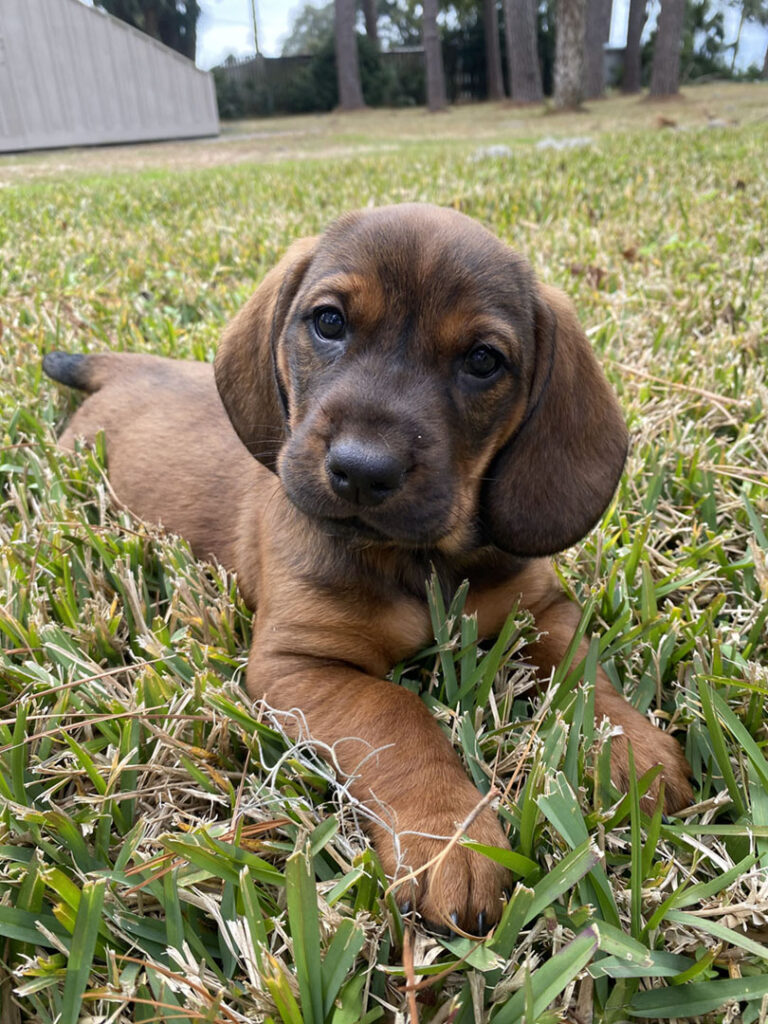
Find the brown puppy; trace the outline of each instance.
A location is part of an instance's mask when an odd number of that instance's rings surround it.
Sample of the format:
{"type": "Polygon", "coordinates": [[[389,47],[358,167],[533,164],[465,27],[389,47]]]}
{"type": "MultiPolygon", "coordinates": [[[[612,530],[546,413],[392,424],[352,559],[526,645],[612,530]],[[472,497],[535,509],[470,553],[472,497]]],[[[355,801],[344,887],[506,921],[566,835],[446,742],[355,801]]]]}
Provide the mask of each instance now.
{"type": "MultiPolygon", "coordinates": [[[[542,634],[529,656],[545,675],[562,659],[580,614],[563,596],[546,556],[577,542],[594,524],[611,499],[625,459],[626,431],[618,407],[566,297],[537,283],[528,264],[472,220],[452,211],[417,204],[357,212],[334,223],[322,237],[296,243],[226,330],[213,367],[140,355],[47,355],[43,366],[52,377],[92,393],[64,432],[63,445],[105,430],[111,482],[117,497],[139,515],[187,537],[196,553],[236,571],[240,588],[255,613],[247,689],[279,709],[299,708],[314,739],[333,746],[340,769],[354,777],[351,793],[392,820],[398,840],[380,824],[370,829],[386,871],[421,867],[434,856],[481,799],[441,729],[417,696],[383,678],[392,666],[432,640],[424,584],[434,564],[446,595],[469,578],[468,610],[476,610],[481,636],[497,633],[515,600],[530,609],[542,634]]],[[[506,873],[496,863],[456,845],[439,865],[420,875],[416,903],[426,919],[479,930],[498,919],[506,873]]],[[[639,774],[661,762],[668,810],[690,801],[687,766],[678,744],[625,702],[600,672],[595,693],[595,712],[624,730],[611,746],[615,782],[624,785],[630,742],[639,774]]],[[[502,847],[508,843],[493,812],[485,808],[467,831],[475,839],[502,847]]]]}

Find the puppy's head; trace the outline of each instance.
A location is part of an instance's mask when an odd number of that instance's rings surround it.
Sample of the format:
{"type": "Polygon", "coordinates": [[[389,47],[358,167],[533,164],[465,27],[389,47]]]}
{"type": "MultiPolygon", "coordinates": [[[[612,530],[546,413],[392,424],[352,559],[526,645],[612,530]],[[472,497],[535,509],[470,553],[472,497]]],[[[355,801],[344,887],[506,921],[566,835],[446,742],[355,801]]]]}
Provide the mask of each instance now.
{"type": "Polygon", "coordinates": [[[456,212],[423,205],[403,205],[359,212],[340,219],[319,238],[296,242],[225,332],[216,360],[216,383],[236,431],[252,453],[279,474],[290,499],[328,531],[376,542],[460,552],[488,542],[518,556],[538,556],[561,550],[581,538],[602,514],[617,484],[626,452],[626,430],[615,399],[565,296],[536,282],[528,263],[475,222],[456,212]]]}

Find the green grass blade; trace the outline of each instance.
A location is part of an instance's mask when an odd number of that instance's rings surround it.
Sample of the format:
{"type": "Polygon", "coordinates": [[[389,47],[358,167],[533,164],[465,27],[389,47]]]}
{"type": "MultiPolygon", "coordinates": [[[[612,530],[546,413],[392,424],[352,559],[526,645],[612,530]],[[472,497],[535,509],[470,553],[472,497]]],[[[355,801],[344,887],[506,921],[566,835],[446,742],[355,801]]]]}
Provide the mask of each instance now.
{"type": "Polygon", "coordinates": [[[643,854],[643,846],[641,834],[640,804],[634,758],[631,745],[628,746],[629,764],[630,828],[631,842],[630,901],[631,931],[632,935],[636,940],[642,933],[642,888],[644,879],[642,870],[643,854]]]}
{"type": "Polygon", "coordinates": [[[555,903],[565,892],[569,890],[601,861],[601,854],[589,838],[582,844],[562,859],[544,878],[533,887],[534,896],[525,915],[524,924],[532,921],[548,907],[555,903]]]}
{"type": "Polygon", "coordinates": [[[253,880],[245,867],[240,874],[239,890],[243,913],[246,920],[258,967],[261,973],[264,974],[264,954],[269,949],[267,933],[262,910],[253,880]]]}
{"type": "Polygon", "coordinates": [[[458,699],[459,688],[454,657],[451,626],[446,611],[440,582],[437,573],[433,572],[427,586],[427,596],[433,630],[438,647],[440,664],[443,672],[446,703],[453,708],[458,699]]]}
{"type": "Polygon", "coordinates": [[[461,845],[480,853],[492,860],[503,865],[520,878],[528,878],[539,873],[540,869],[536,862],[514,851],[500,847],[486,845],[464,837],[461,841],[461,845]]]}
{"type": "MultiPolygon", "coordinates": [[[[550,793],[537,799],[539,806],[546,816],[574,850],[582,847],[588,840],[588,830],[579,805],[568,782],[563,773],[558,772],[550,784],[550,793]]],[[[590,881],[594,886],[594,897],[598,902],[602,916],[611,923],[618,926],[620,920],[618,911],[603,865],[595,865],[590,874],[590,881]]],[[[584,893],[585,902],[592,902],[592,889],[584,893]]]]}
{"type": "Polygon", "coordinates": [[[528,914],[535,898],[534,890],[518,883],[503,912],[490,943],[490,948],[506,959],[510,956],[518,940],[519,934],[525,924],[529,919],[528,914]]]}
{"type": "Polygon", "coordinates": [[[745,809],[740,789],[733,772],[722,727],[714,709],[714,693],[703,679],[698,679],[697,684],[703,712],[715,758],[738,816],[744,816],[745,809]]]}
{"type": "Polygon", "coordinates": [[[361,928],[349,919],[345,919],[340,924],[327,950],[322,967],[324,1002],[323,1008],[325,1017],[329,1015],[346,976],[353,964],[364,943],[364,934],[361,928]]]}
{"type": "Polygon", "coordinates": [[[607,977],[612,979],[665,978],[674,979],[694,963],[689,958],[669,953],[657,952],[649,955],[647,962],[643,963],[629,962],[619,956],[611,956],[601,959],[590,966],[589,971],[594,978],[607,977]]]}
{"type": "Polygon", "coordinates": [[[178,877],[178,868],[165,873],[163,877],[163,906],[165,917],[167,940],[169,947],[182,951],[185,938],[181,906],[177,885],[178,877]]]}
{"type": "Polygon", "coordinates": [[[768,789],[768,763],[763,753],[741,722],[728,706],[719,693],[712,691],[711,696],[712,702],[717,712],[726,726],[745,752],[761,782],[762,786],[768,789]]]}
{"type": "Polygon", "coordinates": [[[289,923],[293,940],[295,965],[301,1000],[302,1012],[305,1024],[323,1024],[324,1016],[323,968],[320,951],[319,922],[315,885],[310,866],[310,856],[308,846],[306,850],[298,850],[289,857],[286,863],[286,892],[289,923]]]}
{"type": "Polygon", "coordinates": [[[93,960],[100,926],[106,886],[106,879],[102,879],[95,881],[88,881],[84,884],[75,922],[67,965],[62,1000],[60,1024],[77,1024],[82,1007],[82,998],[87,986],[93,967],[93,960]]]}
{"type": "Polygon", "coordinates": [[[731,945],[745,950],[764,961],[768,961],[768,947],[742,934],[715,921],[682,911],[669,910],[665,916],[667,920],[683,925],[692,930],[701,930],[731,945]]]}
{"type": "Polygon", "coordinates": [[[594,955],[598,948],[598,936],[595,928],[587,928],[558,953],[531,973],[529,977],[529,994],[527,998],[525,990],[516,993],[492,1018],[492,1024],[517,1024],[524,1019],[534,1021],[580,972],[594,955]]]}
{"type": "Polygon", "coordinates": [[[686,1020],[720,1009],[729,1001],[748,1001],[761,999],[768,994],[768,975],[760,975],[748,978],[715,980],[688,984],[682,986],[659,988],[637,993],[630,1002],[629,1011],[632,1016],[653,1019],[679,1018],[686,1020]]]}
{"type": "Polygon", "coordinates": [[[50,946],[48,942],[37,927],[38,923],[54,935],[68,942],[70,933],[53,915],[24,910],[14,907],[0,906],[0,937],[39,946],[50,946]]]}
{"type": "Polygon", "coordinates": [[[765,521],[756,510],[746,494],[746,488],[742,488],[741,497],[752,529],[759,545],[764,551],[768,551],[768,536],[765,530],[765,521]]]}

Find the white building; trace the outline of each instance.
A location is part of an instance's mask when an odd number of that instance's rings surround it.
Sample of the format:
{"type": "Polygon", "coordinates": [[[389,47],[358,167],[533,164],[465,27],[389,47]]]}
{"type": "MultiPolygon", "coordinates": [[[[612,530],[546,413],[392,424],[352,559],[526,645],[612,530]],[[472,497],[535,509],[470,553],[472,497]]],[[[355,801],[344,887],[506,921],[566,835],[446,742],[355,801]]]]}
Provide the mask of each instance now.
{"type": "Polygon", "coordinates": [[[101,10],[85,6],[77,0],[0,0],[0,152],[34,149],[217,135],[219,126],[214,85],[211,74],[198,70],[193,62],[101,10]]]}

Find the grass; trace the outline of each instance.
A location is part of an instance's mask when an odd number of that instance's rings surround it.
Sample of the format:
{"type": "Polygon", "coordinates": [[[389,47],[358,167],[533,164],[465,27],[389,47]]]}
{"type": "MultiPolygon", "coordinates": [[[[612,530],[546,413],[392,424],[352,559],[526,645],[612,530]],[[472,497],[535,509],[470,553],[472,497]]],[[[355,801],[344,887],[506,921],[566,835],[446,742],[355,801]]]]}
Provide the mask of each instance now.
{"type": "Polygon", "coordinates": [[[766,87],[706,86],[664,109],[616,98],[568,121],[491,106],[429,120],[419,112],[245,125],[230,141],[0,159],[1,504],[0,533],[0,1021],[260,1022],[357,1024],[400,1014],[426,1022],[682,1019],[765,1021],[768,1016],[768,783],[766,736],[768,581],[768,453],[766,367],[768,352],[768,199],[766,87]],[[462,208],[530,257],[539,276],[569,291],[622,401],[633,434],[631,456],[616,499],[595,532],[556,560],[564,585],[584,607],[583,632],[594,639],[580,685],[564,665],[545,694],[532,697],[521,651],[532,623],[514,610],[500,643],[480,652],[460,601],[436,616],[436,647],[395,670],[402,684],[421,691],[483,789],[494,777],[505,791],[498,811],[510,834],[516,883],[500,925],[485,941],[435,938],[402,922],[349,798],[319,755],[286,739],[280,717],[250,703],[240,687],[250,618],[225,572],[194,561],[183,541],[144,526],[110,504],[102,451],[63,457],[53,442],[72,400],[40,376],[43,351],[125,348],[210,360],[221,328],[288,244],[353,206],[424,199],[462,208]],[[606,736],[590,715],[590,681],[598,655],[615,684],[684,743],[697,784],[697,804],[670,822],[640,812],[641,779],[623,799],[609,785],[606,736]],[[591,144],[566,150],[536,148],[537,136],[591,136],[591,144]],[[297,132],[282,156],[250,133],[297,132]],[[491,141],[512,147],[507,155],[476,157],[491,141]],[[687,130],[657,128],[658,111],[687,130]],[[711,129],[704,110],[732,121],[711,129]],[[394,119],[397,138],[378,135],[394,119]]]}

